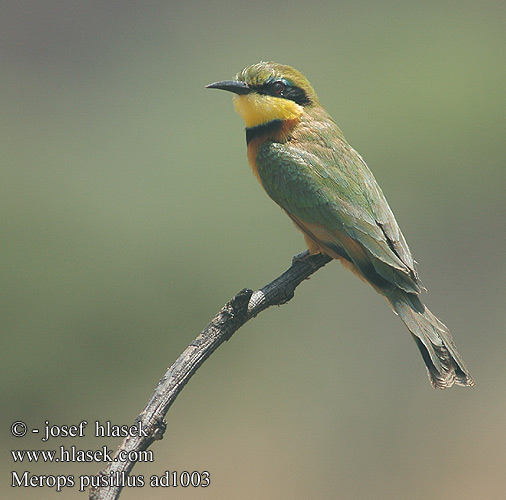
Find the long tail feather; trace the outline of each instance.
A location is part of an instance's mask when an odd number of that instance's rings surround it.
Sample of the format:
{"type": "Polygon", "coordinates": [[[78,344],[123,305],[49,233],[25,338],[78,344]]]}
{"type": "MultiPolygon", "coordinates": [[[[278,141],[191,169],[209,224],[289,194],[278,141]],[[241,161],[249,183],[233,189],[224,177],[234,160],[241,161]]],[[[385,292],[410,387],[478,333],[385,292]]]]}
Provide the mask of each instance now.
{"type": "Polygon", "coordinates": [[[417,295],[399,289],[384,293],[387,299],[412,334],[418,346],[426,365],[430,381],[434,387],[443,389],[453,385],[470,386],[474,385],[474,381],[469,373],[465,364],[457,350],[448,328],[426,308],[417,295]]]}

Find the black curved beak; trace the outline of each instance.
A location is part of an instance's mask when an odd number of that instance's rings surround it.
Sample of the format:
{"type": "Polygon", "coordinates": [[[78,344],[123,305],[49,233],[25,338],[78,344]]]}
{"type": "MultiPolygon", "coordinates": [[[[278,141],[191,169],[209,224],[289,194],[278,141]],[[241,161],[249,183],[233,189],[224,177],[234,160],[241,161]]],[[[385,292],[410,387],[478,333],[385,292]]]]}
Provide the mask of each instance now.
{"type": "Polygon", "coordinates": [[[247,83],[240,81],[227,80],[225,81],[221,81],[213,83],[206,85],[206,88],[226,90],[240,95],[250,93],[252,90],[247,83]]]}

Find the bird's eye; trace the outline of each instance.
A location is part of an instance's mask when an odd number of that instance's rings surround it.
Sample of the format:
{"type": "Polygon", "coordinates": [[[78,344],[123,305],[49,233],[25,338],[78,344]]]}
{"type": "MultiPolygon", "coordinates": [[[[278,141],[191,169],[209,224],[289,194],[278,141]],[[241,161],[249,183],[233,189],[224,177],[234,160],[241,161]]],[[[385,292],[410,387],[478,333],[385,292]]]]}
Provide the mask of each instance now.
{"type": "Polygon", "coordinates": [[[279,80],[274,82],[273,81],[272,88],[275,93],[275,94],[280,95],[282,94],[286,86],[284,82],[279,80]]]}

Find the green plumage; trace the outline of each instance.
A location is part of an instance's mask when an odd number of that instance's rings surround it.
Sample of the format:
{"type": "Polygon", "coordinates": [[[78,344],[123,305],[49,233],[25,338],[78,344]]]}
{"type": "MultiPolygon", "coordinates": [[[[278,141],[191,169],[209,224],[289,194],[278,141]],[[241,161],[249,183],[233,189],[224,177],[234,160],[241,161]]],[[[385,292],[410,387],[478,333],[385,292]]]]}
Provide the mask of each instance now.
{"type": "Polygon", "coordinates": [[[340,129],[327,117],[326,138],[320,136],[317,145],[308,137],[296,132],[290,141],[285,143],[265,142],[259,149],[256,160],[259,175],[264,188],[271,198],[289,213],[308,223],[323,225],[329,232],[329,242],[340,234],[350,237],[360,244],[370,258],[369,262],[365,262],[350,248],[343,247],[352,262],[363,271],[365,277],[376,283],[376,276],[367,276],[371,263],[376,273],[387,281],[409,292],[420,292],[422,285],[416,273],[410,251],[382,192],[363,160],[337,133],[340,129]]]}

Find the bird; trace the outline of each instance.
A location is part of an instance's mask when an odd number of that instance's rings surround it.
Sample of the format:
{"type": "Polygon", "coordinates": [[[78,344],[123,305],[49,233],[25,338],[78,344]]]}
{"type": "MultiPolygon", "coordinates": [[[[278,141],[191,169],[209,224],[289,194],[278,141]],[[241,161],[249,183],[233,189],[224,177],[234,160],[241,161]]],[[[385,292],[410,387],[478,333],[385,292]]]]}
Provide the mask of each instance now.
{"type": "Polygon", "coordinates": [[[456,347],[449,330],[422,302],[420,295],[425,289],[418,275],[413,257],[391,209],[382,191],[362,157],[348,143],[336,123],[322,106],[313,87],[303,74],[290,66],[272,62],[261,62],[248,66],[237,74],[234,80],[224,80],[209,84],[205,87],[233,92],[235,108],[246,124],[247,157],[253,173],[270,198],[279,205],[302,233],[310,255],[321,253],[339,261],[384,297],[409,330],[420,350],[432,387],[443,389],[452,385],[473,386],[474,381],[456,347]]]}

